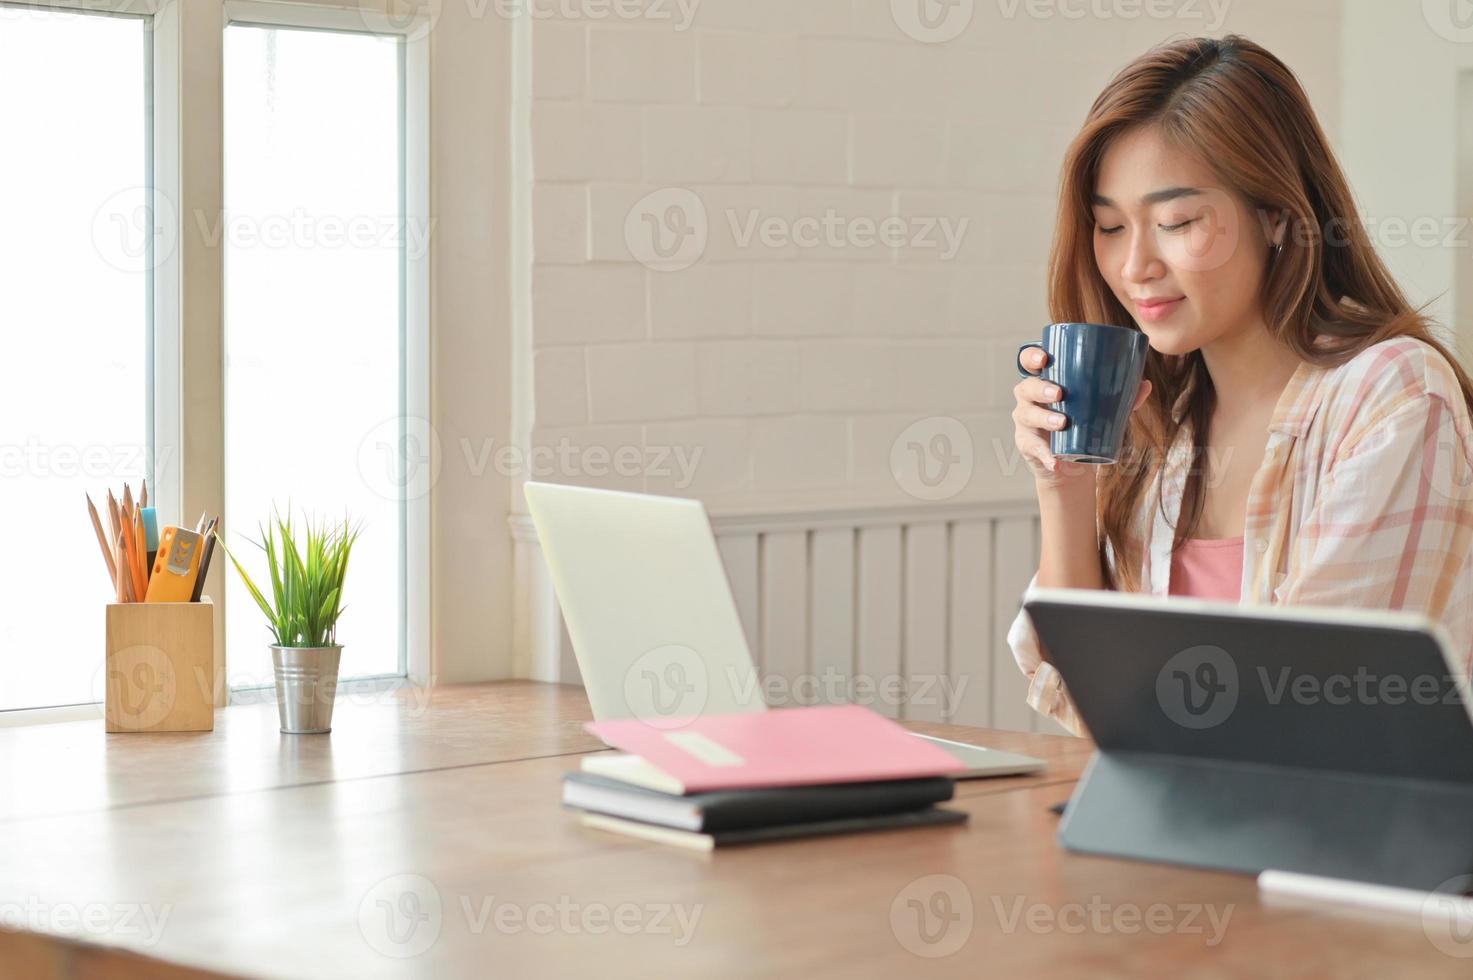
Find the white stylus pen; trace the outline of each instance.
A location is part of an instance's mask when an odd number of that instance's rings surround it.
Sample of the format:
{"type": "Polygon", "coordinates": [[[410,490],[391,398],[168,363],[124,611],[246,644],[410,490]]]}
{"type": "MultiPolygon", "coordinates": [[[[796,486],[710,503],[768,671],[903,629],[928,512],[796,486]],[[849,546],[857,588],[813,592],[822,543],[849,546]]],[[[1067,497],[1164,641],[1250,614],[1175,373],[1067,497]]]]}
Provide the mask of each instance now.
{"type": "Polygon", "coordinates": [[[1402,914],[1427,919],[1454,920],[1473,928],[1473,897],[1433,892],[1276,870],[1265,870],[1258,875],[1259,891],[1272,895],[1308,899],[1361,908],[1402,914]]]}

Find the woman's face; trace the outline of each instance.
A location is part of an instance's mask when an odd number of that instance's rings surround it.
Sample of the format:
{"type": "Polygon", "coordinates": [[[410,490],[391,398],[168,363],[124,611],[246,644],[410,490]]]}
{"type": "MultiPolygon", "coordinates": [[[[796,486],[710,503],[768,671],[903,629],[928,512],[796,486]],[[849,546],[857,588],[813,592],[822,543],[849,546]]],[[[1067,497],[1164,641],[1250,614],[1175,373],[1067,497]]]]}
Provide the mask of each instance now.
{"type": "Polygon", "coordinates": [[[1098,268],[1112,291],[1147,336],[1151,347],[1164,354],[1181,355],[1261,323],[1260,286],[1269,244],[1258,214],[1221,185],[1215,175],[1197,160],[1164,144],[1155,127],[1142,127],[1117,137],[1103,156],[1094,193],[1094,252],[1098,268]]]}

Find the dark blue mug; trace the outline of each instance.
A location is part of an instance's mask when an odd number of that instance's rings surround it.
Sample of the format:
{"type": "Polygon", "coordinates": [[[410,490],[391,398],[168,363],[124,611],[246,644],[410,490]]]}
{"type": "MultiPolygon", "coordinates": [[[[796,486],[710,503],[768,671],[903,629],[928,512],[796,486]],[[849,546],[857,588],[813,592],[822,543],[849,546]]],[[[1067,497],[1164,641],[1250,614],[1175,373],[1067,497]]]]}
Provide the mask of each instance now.
{"type": "Polygon", "coordinates": [[[1117,461],[1144,371],[1148,346],[1147,336],[1138,329],[1099,324],[1070,322],[1051,324],[1044,329],[1042,342],[1033,341],[1019,346],[1016,366],[1021,377],[1042,377],[1063,389],[1063,399],[1049,406],[1067,417],[1065,429],[1050,431],[1050,451],[1055,458],[1087,463],[1109,464],[1117,461]],[[1028,371],[1021,364],[1021,354],[1029,347],[1039,347],[1049,355],[1049,362],[1038,375],[1028,371]]]}

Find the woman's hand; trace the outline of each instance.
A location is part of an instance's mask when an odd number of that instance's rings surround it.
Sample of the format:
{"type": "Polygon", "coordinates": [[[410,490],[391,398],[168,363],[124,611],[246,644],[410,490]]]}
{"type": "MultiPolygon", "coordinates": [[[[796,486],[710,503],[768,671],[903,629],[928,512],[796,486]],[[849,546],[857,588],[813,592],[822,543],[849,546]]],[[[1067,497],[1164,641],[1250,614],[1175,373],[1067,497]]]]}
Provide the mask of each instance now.
{"type": "MultiPolygon", "coordinates": [[[[1062,399],[1062,392],[1054,383],[1041,378],[1022,378],[1014,387],[1016,403],[1012,416],[1015,423],[1015,444],[1034,475],[1036,486],[1040,492],[1071,489],[1083,485],[1093,485],[1095,469],[1093,464],[1055,459],[1050,450],[1049,433],[1064,429],[1069,423],[1065,416],[1047,406],[1062,399]]],[[[1024,350],[1021,357],[1022,365],[1030,371],[1039,372],[1048,364],[1049,354],[1035,347],[1024,350]]],[[[1143,379],[1131,412],[1138,410],[1150,393],[1152,383],[1143,379]]]]}

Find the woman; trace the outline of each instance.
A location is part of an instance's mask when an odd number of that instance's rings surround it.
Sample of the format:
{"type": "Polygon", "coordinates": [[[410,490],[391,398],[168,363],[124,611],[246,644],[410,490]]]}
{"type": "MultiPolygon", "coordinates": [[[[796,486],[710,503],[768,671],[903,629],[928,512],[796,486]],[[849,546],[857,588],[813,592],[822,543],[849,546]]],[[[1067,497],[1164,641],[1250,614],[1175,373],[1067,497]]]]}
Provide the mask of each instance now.
{"type": "MultiPolygon", "coordinates": [[[[1466,671],[1473,646],[1473,434],[1470,378],[1388,274],[1359,222],[1350,189],[1298,81],[1279,59],[1242,37],[1184,39],[1154,49],[1124,69],[1099,96],[1067,154],[1048,283],[1053,319],[1135,326],[1149,338],[1147,362],[1120,462],[1104,467],[1052,459],[1047,434],[1069,422],[1046,406],[1059,396],[1045,379],[1028,378],[1016,385],[1015,441],[1033,473],[1040,505],[1041,560],[1028,591],[1038,587],[1102,588],[1261,603],[1418,610],[1444,623],[1466,671]]],[[[1084,730],[1057,672],[1042,661],[1030,620],[1020,611],[1008,635],[1015,657],[1030,681],[1028,703],[1076,733],[1084,730]]],[[[1030,347],[1021,362],[1035,372],[1047,363],[1047,353],[1030,347]]]]}

